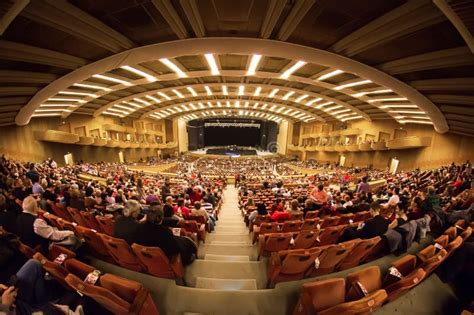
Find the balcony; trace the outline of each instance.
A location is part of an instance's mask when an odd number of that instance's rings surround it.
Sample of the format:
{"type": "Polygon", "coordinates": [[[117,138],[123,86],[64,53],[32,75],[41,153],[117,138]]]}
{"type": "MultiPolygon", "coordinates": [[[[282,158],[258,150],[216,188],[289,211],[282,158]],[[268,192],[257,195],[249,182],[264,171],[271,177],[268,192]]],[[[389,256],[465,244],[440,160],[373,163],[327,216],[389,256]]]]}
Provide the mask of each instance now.
{"type": "Polygon", "coordinates": [[[333,145],[327,145],[329,146],[324,146],[324,151],[329,152],[335,152],[335,146],[333,145]]]}
{"type": "Polygon", "coordinates": [[[426,147],[431,145],[431,137],[430,137],[408,136],[410,137],[404,137],[391,140],[387,141],[387,147],[390,149],[406,149],[417,148],[426,147]]]}
{"type": "Polygon", "coordinates": [[[340,136],[342,131],[344,130],[333,130],[335,131],[328,132],[328,135],[332,137],[335,136],[340,136]]]}
{"type": "Polygon", "coordinates": [[[123,149],[130,148],[131,146],[131,142],[129,141],[119,141],[119,143],[118,147],[123,149]]]}
{"type": "Polygon", "coordinates": [[[106,146],[109,147],[113,147],[111,148],[118,147],[120,145],[120,141],[111,139],[109,140],[107,140],[106,146]]]}
{"type": "Polygon", "coordinates": [[[378,141],[380,142],[375,142],[371,144],[372,151],[373,150],[388,150],[387,145],[386,147],[386,142],[384,141],[378,141]]]}
{"type": "Polygon", "coordinates": [[[340,135],[345,136],[355,135],[359,135],[362,134],[363,131],[361,129],[355,128],[351,128],[353,129],[349,129],[341,130],[340,135]]]}
{"type": "Polygon", "coordinates": [[[96,146],[105,146],[107,143],[107,139],[99,138],[94,138],[94,143],[91,145],[96,146]]]}
{"type": "Polygon", "coordinates": [[[345,145],[335,145],[334,148],[335,151],[339,152],[343,152],[347,151],[347,146],[345,145]]]}
{"type": "Polygon", "coordinates": [[[359,151],[371,151],[372,149],[371,145],[373,144],[371,143],[361,143],[363,144],[359,144],[359,151]]]}
{"type": "Polygon", "coordinates": [[[48,130],[44,131],[34,131],[34,138],[39,141],[51,142],[69,144],[73,144],[79,141],[79,136],[75,134],[70,133],[56,130],[48,130]]]}
{"type": "Polygon", "coordinates": [[[94,138],[92,137],[83,136],[79,136],[79,141],[74,144],[83,145],[92,145],[94,142],[94,138]]]}
{"type": "Polygon", "coordinates": [[[352,152],[358,152],[359,150],[359,145],[357,144],[349,144],[351,145],[346,145],[347,151],[352,152]]]}

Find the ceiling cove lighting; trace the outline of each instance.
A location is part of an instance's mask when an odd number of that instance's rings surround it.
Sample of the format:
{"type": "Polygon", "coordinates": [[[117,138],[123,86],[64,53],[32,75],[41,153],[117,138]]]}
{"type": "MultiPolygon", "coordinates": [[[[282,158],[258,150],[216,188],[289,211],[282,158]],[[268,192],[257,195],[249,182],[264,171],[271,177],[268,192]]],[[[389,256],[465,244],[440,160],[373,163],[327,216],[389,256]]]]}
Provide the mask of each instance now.
{"type": "Polygon", "coordinates": [[[350,96],[357,97],[358,97],[370,94],[376,94],[389,93],[394,92],[390,89],[383,89],[381,90],[368,91],[364,91],[354,94],[353,94],[350,96]]]}
{"type": "Polygon", "coordinates": [[[238,89],[238,95],[244,95],[245,90],[245,86],[244,85],[240,85],[238,89]]]}
{"type": "Polygon", "coordinates": [[[65,109],[39,109],[35,110],[35,112],[72,112],[71,110],[65,109]]]}
{"type": "Polygon", "coordinates": [[[342,110],[335,111],[330,114],[335,115],[336,115],[348,112],[351,110],[349,109],[340,109],[342,110]]]}
{"type": "Polygon", "coordinates": [[[120,114],[106,111],[105,110],[102,114],[117,116],[122,118],[126,116],[120,114]]]}
{"type": "Polygon", "coordinates": [[[305,94],[303,95],[302,95],[299,97],[295,99],[295,102],[299,103],[303,100],[307,98],[309,95],[305,94]]]}
{"type": "Polygon", "coordinates": [[[222,105],[220,101],[218,101],[217,104],[218,107],[222,107],[222,105]]]}
{"type": "Polygon", "coordinates": [[[162,58],[158,60],[161,62],[171,70],[175,72],[178,76],[178,77],[183,78],[187,77],[186,73],[183,72],[178,66],[168,59],[166,58],[162,58]]]}
{"type": "Polygon", "coordinates": [[[302,61],[297,61],[297,62],[281,74],[280,77],[282,79],[287,79],[297,70],[306,64],[306,62],[302,61]]]}
{"type": "Polygon", "coordinates": [[[230,102],[231,101],[226,101],[226,106],[230,108],[231,107],[230,102]]]}
{"type": "Polygon", "coordinates": [[[171,97],[170,97],[166,94],[163,92],[158,92],[157,94],[163,97],[168,100],[172,100],[171,97]]]}
{"type": "Polygon", "coordinates": [[[161,103],[161,99],[160,101],[158,98],[148,95],[146,96],[145,97],[157,103],[161,103]]]}
{"type": "Polygon", "coordinates": [[[133,100],[140,103],[146,105],[144,106],[149,106],[152,104],[148,102],[138,98],[134,98],[133,100]]]}
{"type": "Polygon", "coordinates": [[[340,120],[344,122],[349,120],[358,119],[362,118],[362,116],[358,115],[359,116],[355,116],[344,118],[343,118],[340,120]]]}
{"type": "Polygon", "coordinates": [[[238,108],[240,107],[240,102],[238,101],[237,100],[234,104],[235,107],[238,108]]]}
{"type": "Polygon", "coordinates": [[[259,104],[258,102],[254,104],[253,108],[256,109],[258,109],[256,108],[260,105],[259,104]]]}
{"type": "Polygon", "coordinates": [[[335,117],[339,119],[341,118],[353,115],[356,113],[344,113],[346,114],[342,114],[335,117]]]}
{"type": "Polygon", "coordinates": [[[127,65],[123,66],[121,66],[121,69],[123,69],[138,75],[143,77],[147,79],[149,82],[153,82],[157,81],[157,78],[143,71],[127,65]]]}
{"type": "Polygon", "coordinates": [[[261,108],[264,109],[269,105],[266,103],[264,104],[263,104],[261,108]]]}
{"type": "Polygon", "coordinates": [[[200,101],[198,104],[200,109],[204,109],[205,107],[200,101]]]}
{"type": "Polygon", "coordinates": [[[432,125],[433,123],[430,121],[426,121],[410,120],[399,120],[399,122],[403,124],[406,123],[411,123],[424,124],[428,124],[432,125]]]}
{"type": "Polygon", "coordinates": [[[425,112],[423,111],[412,111],[406,110],[408,111],[402,110],[391,110],[393,111],[389,111],[389,113],[393,113],[408,114],[425,114],[425,112]]]}
{"type": "Polygon", "coordinates": [[[213,108],[214,107],[211,102],[207,102],[207,103],[209,107],[209,108],[213,108]]]}
{"type": "Polygon", "coordinates": [[[315,107],[317,109],[319,109],[325,106],[332,104],[334,104],[334,102],[330,101],[325,103],[320,104],[315,107]]]}
{"type": "Polygon", "coordinates": [[[218,69],[216,61],[213,54],[204,54],[205,58],[211,70],[211,74],[214,75],[219,75],[220,73],[219,69],[218,69]]]}
{"type": "Polygon", "coordinates": [[[189,111],[189,108],[185,105],[181,105],[181,106],[185,111],[189,111]]]}
{"type": "Polygon", "coordinates": [[[122,102],[128,105],[130,105],[137,108],[142,108],[142,106],[133,102],[129,101],[124,101],[122,102]]]}
{"type": "Polygon", "coordinates": [[[284,95],[282,99],[285,100],[289,100],[287,99],[295,93],[294,91],[290,91],[288,92],[284,95]]]}
{"type": "Polygon", "coordinates": [[[61,91],[57,93],[63,95],[73,95],[84,96],[97,97],[97,95],[90,93],[79,92],[69,91],[61,91]]]}
{"type": "Polygon", "coordinates": [[[131,112],[126,111],[117,109],[115,108],[110,108],[106,110],[109,111],[120,113],[126,115],[130,114],[131,112]]]}
{"type": "Polygon", "coordinates": [[[269,93],[268,97],[273,98],[279,91],[279,89],[274,89],[269,93]]]}
{"type": "Polygon", "coordinates": [[[306,105],[309,106],[313,104],[322,100],[322,98],[317,98],[313,99],[307,102],[306,105]]]}
{"type": "Polygon", "coordinates": [[[342,107],[341,105],[337,105],[335,106],[329,107],[323,110],[326,112],[329,112],[335,109],[343,108],[342,107]]]}
{"type": "Polygon", "coordinates": [[[251,59],[249,67],[246,74],[248,76],[255,75],[256,71],[257,68],[260,61],[262,57],[262,56],[258,54],[254,54],[251,59]]]}
{"type": "Polygon", "coordinates": [[[107,91],[111,91],[111,89],[109,88],[104,87],[97,85],[92,84],[74,83],[73,86],[75,86],[80,87],[93,89],[107,91]]]}
{"type": "Polygon", "coordinates": [[[383,105],[379,107],[384,109],[388,108],[418,108],[418,106],[417,105],[407,104],[392,104],[388,105],[383,105]]]}
{"type": "Polygon", "coordinates": [[[46,117],[61,116],[62,114],[58,112],[59,113],[49,113],[37,114],[33,114],[32,117],[46,117]]]}
{"type": "Polygon", "coordinates": [[[184,95],[175,89],[172,89],[172,92],[178,96],[180,98],[185,98],[184,95]]]}
{"type": "Polygon", "coordinates": [[[247,100],[244,105],[245,108],[248,108],[249,107],[249,103],[247,100]]]}
{"type": "Polygon", "coordinates": [[[64,103],[60,103],[52,104],[44,103],[39,105],[41,106],[39,107],[78,107],[78,105],[64,103]]]}
{"type": "Polygon", "coordinates": [[[197,109],[195,105],[191,103],[188,105],[194,110],[196,110],[197,109]]]}
{"type": "Polygon", "coordinates": [[[51,101],[62,101],[71,102],[86,103],[86,101],[81,99],[73,98],[61,98],[53,97],[46,100],[51,101]]]}
{"type": "Polygon", "coordinates": [[[224,95],[228,95],[228,93],[227,86],[223,85],[222,87],[222,91],[224,95]]]}
{"type": "Polygon", "coordinates": [[[110,76],[98,74],[94,74],[93,77],[96,78],[108,81],[117,83],[122,84],[126,86],[132,86],[133,84],[125,80],[115,78],[110,76]]]}
{"type": "Polygon", "coordinates": [[[198,96],[198,95],[192,87],[187,87],[187,89],[192,95],[194,97],[198,96]]]}
{"type": "Polygon", "coordinates": [[[398,101],[404,101],[408,99],[404,97],[395,97],[393,98],[385,98],[373,99],[367,101],[370,103],[377,102],[381,102],[398,101]]]}
{"type": "Polygon", "coordinates": [[[260,87],[257,87],[255,91],[253,96],[259,96],[262,89],[262,87],[258,86],[260,87]]]}
{"type": "Polygon", "coordinates": [[[362,85],[368,84],[373,82],[370,80],[360,80],[362,81],[358,81],[345,84],[340,85],[333,88],[335,90],[339,90],[350,87],[362,85]]]}
{"type": "Polygon", "coordinates": [[[207,86],[204,86],[204,87],[206,91],[208,96],[212,95],[212,90],[208,87],[210,86],[205,85],[207,86]]]}
{"type": "Polygon", "coordinates": [[[320,77],[317,78],[318,81],[321,81],[338,75],[344,73],[344,71],[338,69],[336,70],[335,70],[320,76],[320,77]]]}
{"type": "Polygon", "coordinates": [[[133,109],[122,105],[116,104],[112,107],[116,107],[127,111],[131,111],[132,112],[136,110],[133,109]]]}

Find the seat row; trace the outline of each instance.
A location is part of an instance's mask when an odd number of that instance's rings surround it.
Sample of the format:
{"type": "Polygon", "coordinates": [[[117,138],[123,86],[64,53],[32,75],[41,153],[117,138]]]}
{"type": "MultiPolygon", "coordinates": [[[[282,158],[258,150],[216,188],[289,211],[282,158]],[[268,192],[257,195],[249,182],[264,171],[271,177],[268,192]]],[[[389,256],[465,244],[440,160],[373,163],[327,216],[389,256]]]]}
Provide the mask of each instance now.
{"type": "Polygon", "coordinates": [[[404,294],[417,285],[428,276],[451,255],[453,254],[472,233],[472,228],[467,226],[463,229],[460,225],[463,230],[460,236],[454,236],[451,228],[435,240],[433,244],[423,249],[416,255],[407,255],[393,262],[386,272],[383,279],[379,266],[371,266],[349,274],[346,278],[335,278],[303,284],[299,299],[293,313],[294,315],[319,314],[327,315],[348,313],[353,314],[371,313],[381,307],[384,303],[393,301],[404,294]]]}

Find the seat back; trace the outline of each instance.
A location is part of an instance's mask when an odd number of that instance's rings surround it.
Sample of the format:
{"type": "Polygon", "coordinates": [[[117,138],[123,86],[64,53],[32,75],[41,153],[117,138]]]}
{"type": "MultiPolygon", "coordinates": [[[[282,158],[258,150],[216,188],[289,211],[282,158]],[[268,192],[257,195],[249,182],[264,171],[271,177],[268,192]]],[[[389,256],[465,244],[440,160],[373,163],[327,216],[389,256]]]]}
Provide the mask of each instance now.
{"type": "Polygon", "coordinates": [[[81,211],[80,214],[84,221],[87,225],[86,226],[99,232],[103,232],[100,225],[93,214],[87,211],[81,211]]]}
{"type": "Polygon", "coordinates": [[[99,257],[110,257],[108,254],[108,249],[103,240],[99,235],[97,231],[87,228],[88,227],[76,226],[77,230],[79,234],[81,234],[85,241],[86,248],[91,251],[94,256],[99,257]]]}
{"type": "Polygon", "coordinates": [[[422,268],[418,268],[406,276],[399,280],[389,285],[384,288],[388,295],[388,302],[393,301],[404,294],[412,288],[418,284],[426,277],[427,273],[422,268]]]}
{"type": "Polygon", "coordinates": [[[423,262],[419,267],[423,269],[426,273],[428,275],[435,269],[448,257],[448,253],[446,249],[441,249],[438,253],[430,257],[423,262]]]}
{"type": "Polygon", "coordinates": [[[300,221],[287,221],[285,222],[284,222],[281,232],[285,233],[286,232],[296,232],[301,230],[302,222],[300,221]]]}
{"type": "Polygon", "coordinates": [[[362,211],[364,212],[359,212],[355,214],[353,221],[355,222],[359,222],[364,221],[367,219],[371,218],[371,215],[369,211],[362,211]]]}
{"type": "Polygon", "coordinates": [[[338,270],[342,270],[354,267],[359,265],[371,252],[374,247],[381,241],[381,237],[378,236],[373,238],[360,241],[356,243],[354,247],[351,251],[349,255],[338,265],[338,270]]]}
{"type": "Polygon", "coordinates": [[[335,226],[333,227],[329,227],[324,229],[320,231],[319,238],[319,246],[329,245],[331,244],[335,244],[345,228],[345,226],[335,226]]]}
{"type": "Polygon", "coordinates": [[[333,272],[338,264],[347,256],[354,246],[356,242],[350,241],[335,245],[330,245],[324,248],[324,251],[320,254],[319,258],[319,266],[315,266],[311,271],[311,276],[316,276],[326,274],[333,272]]]}
{"type": "Polygon", "coordinates": [[[319,312],[318,315],[328,315],[351,314],[366,314],[374,312],[382,306],[387,299],[387,294],[385,290],[381,289],[374,292],[368,295],[361,299],[354,301],[340,304],[333,307],[329,309],[319,312]]]}
{"type": "Polygon", "coordinates": [[[108,250],[109,255],[114,259],[116,263],[123,267],[136,271],[141,271],[144,269],[142,265],[133,252],[128,244],[122,239],[115,238],[105,234],[99,233],[98,234],[103,241],[108,250]]]}
{"type": "Polygon", "coordinates": [[[53,214],[45,212],[43,215],[50,224],[55,227],[59,229],[63,229],[63,227],[59,222],[61,218],[53,214]]]}
{"type": "Polygon", "coordinates": [[[382,288],[381,272],[379,266],[371,266],[348,274],[346,278],[346,301],[352,301],[357,300],[364,297],[366,294],[360,294],[361,292],[359,285],[362,285],[365,290],[370,294],[382,288]]]}
{"type": "Polygon", "coordinates": [[[63,266],[57,263],[53,262],[49,260],[43,255],[38,252],[33,255],[34,259],[41,263],[43,269],[47,272],[67,290],[71,290],[71,287],[66,283],[65,279],[66,277],[69,273],[63,266]]]}
{"type": "Polygon", "coordinates": [[[184,277],[184,268],[178,255],[174,260],[173,264],[159,247],[148,247],[142,246],[138,244],[132,244],[131,248],[137,257],[145,267],[148,273],[161,278],[175,279],[184,277]]]}
{"type": "Polygon", "coordinates": [[[193,233],[199,233],[199,226],[197,221],[193,220],[184,220],[179,222],[180,226],[180,227],[184,228],[187,231],[193,233]]]}
{"type": "Polygon", "coordinates": [[[472,228],[471,227],[467,227],[464,231],[462,231],[461,235],[460,235],[463,240],[464,241],[471,236],[472,232],[472,228]]]}
{"type": "Polygon", "coordinates": [[[304,217],[306,221],[306,219],[311,219],[318,218],[319,214],[319,211],[317,210],[313,211],[307,211],[304,217]]]}
{"type": "Polygon", "coordinates": [[[299,213],[292,214],[291,216],[291,220],[302,220],[304,215],[304,212],[300,211],[299,213]]]}
{"type": "Polygon", "coordinates": [[[269,234],[267,240],[266,238],[265,246],[265,250],[269,252],[274,252],[276,251],[288,249],[290,243],[292,238],[292,233],[272,233],[274,234],[269,234]]]}
{"type": "Polygon", "coordinates": [[[463,241],[462,237],[460,235],[453,240],[446,246],[446,251],[447,251],[449,256],[458,248],[462,245],[463,241]]]}
{"type": "Polygon", "coordinates": [[[293,313],[293,315],[306,315],[315,314],[345,302],[345,280],[342,278],[333,278],[330,279],[303,284],[299,300],[293,313]]]}
{"type": "Polygon", "coordinates": [[[435,245],[436,243],[442,246],[443,248],[447,246],[449,242],[449,236],[445,234],[440,235],[438,238],[434,240],[435,245]]]}
{"type": "Polygon", "coordinates": [[[114,234],[114,220],[111,219],[111,218],[103,216],[97,216],[95,217],[101,228],[100,230],[104,233],[108,235],[113,236],[114,234]]]}
{"type": "Polygon", "coordinates": [[[305,219],[302,225],[301,230],[316,230],[320,221],[320,219],[318,218],[305,218],[305,219]]]}
{"type": "Polygon", "coordinates": [[[308,230],[303,230],[299,232],[294,240],[294,245],[292,246],[296,249],[303,249],[310,248],[314,246],[317,240],[319,232],[318,231],[308,230]]]}
{"type": "Polygon", "coordinates": [[[446,235],[448,235],[450,241],[454,240],[457,236],[457,231],[456,227],[452,226],[451,227],[447,229],[444,233],[446,235]]]}
{"type": "Polygon", "coordinates": [[[64,266],[65,268],[68,272],[73,274],[82,279],[85,279],[89,273],[93,272],[96,268],[95,268],[76,259],[72,258],[73,259],[68,259],[64,262],[64,266]]]}
{"type": "Polygon", "coordinates": [[[304,274],[314,262],[321,252],[321,250],[317,251],[306,251],[308,250],[301,251],[299,250],[295,251],[293,250],[288,253],[284,259],[282,263],[281,269],[281,273],[288,274],[300,274],[303,276],[304,274]]]}
{"type": "Polygon", "coordinates": [[[321,228],[331,227],[334,226],[338,225],[338,223],[340,219],[341,218],[337,216],[334,216],[330,217],[326,217],[322,220],[321,224],[321,228]]]}
{"type": "Polygon", "coordinates": [[[75,222],[79,225],[83,226],[88,227],[88,224],[80,214],[79,210],[75,209],[76,208],[67,207],[66,210],[70,215],[73,219],[73,222],[75,222]]]}
{"type": "Polygon", "coordinates": [[[278,229],[279,225],[277,222],[270,222],[272,223],[263,222],[265,223],[261,223],[259,229],[258,228],[259,234],[276,233],[280,231],[278,229]]]}
{"type": "Polygon", "coordinates": [[[396,268],[403,276],[407,276],[409,274],[414,271],[417,263],[417,259],[416,256],[408,254],[401,258],[393,262],[392,261],[392,266],[396,268]]]}
{"type": "Polygon", "coordinates": [[[354,222],[355,214],[351,213],[347,214],[345,214],[340,216],[340,218],[338,222],[338,225],[348,224],[352,222],[354,222]]]}
{"type": "Polygon", "coordinates": [[[72,217],[63,205],[48,201],[48,204],[54,213],[56,215],[61,218],[66,220],[72,222],[74,221],[72,217]]]}

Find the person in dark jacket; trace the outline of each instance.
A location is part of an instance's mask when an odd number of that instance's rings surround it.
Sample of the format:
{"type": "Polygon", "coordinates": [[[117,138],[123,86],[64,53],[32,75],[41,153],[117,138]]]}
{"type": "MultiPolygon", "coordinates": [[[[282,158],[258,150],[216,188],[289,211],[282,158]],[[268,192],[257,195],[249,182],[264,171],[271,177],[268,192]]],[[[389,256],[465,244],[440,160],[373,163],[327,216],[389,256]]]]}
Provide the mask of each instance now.
{"type": "Polygon", "coordinates": [[[140,204],[135,200],[128,200],[125,204],[123,211],[123,215],[119,215],[115,220],[114,229],[114,237],[123,239],[129,244],[137,243],[136,239],[138,232],[141,227],[140,223],[136,220],[140,212],[140,204]]]}

